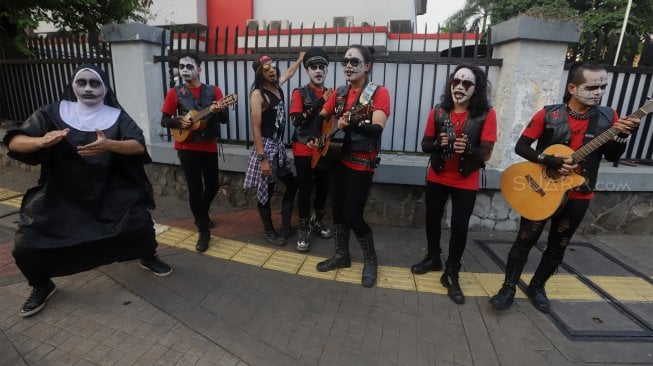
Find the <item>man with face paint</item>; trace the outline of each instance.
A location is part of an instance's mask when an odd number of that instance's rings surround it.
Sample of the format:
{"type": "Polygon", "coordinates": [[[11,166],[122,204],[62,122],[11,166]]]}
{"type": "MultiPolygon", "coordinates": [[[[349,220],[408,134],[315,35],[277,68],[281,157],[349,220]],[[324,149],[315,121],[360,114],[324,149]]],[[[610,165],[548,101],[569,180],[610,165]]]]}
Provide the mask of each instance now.
{"type": "Polygon", "coordinates": [[[490,92],[486,74],[479,67],[467,65],[459,65],[451,75],[445,88],[443,102],[435,106],[429,115],[421,145],[424,152],[432,154],[427,171],[426,202],[426,222],[427,254],[421,262],[411,267],[411,273],[418,274],[442,270],[441,253],[441,223],[447,199],[451,196],[451,231],[446,266],[440,281],[447,289],[448,296],[457,304],[464,304],[465,298],[459,284],[459,273],[462,257],[466,246],[469,221],[474,208],[476,195],[479,188],[480,169],[490,157],[496,137],[496,113],[489,103],[490,92]]]}
{"type": "Polygon", "coordinates": [[[327,74],[329,61],[328,56],[322,48],[312,47],[306,53],[303,60],[303,64],[310,80],[308,84],[293,91],[290,109],[290,118],[295,130],[293,136],[293,150],[294,162],[298,177],[299,186],[298,192],[299,228],[296,249],[304,253],[310,249],[310,234],[312,230],[324,239],[332,236],[330,228],[323,223],[325,204],[328,192],[328,175],[325,169],[312,169],[311,164],[313,149],[306,144],[313,138],[313,120],[320,111],[325,102],[333,92],[333,88],[325,89],[324,84],[327,74]],[[310,215],[310,202],[314,186],[315,194],[313,204],[314,213],[310,215]]]}
{"type": "Polygon", "coordinates": [[[376,285],[378,264],[372,230],[363,217],[367,198],[370,190],[375,169],[379,162],[380,139],[390,112],[390,95],[387,88],[371,82],[369,75],[372,71],[374,49],[359,45],[350,45],[341,61],[347,84],[338,88],[330,97],[314,121],[318,128],[331,115],[337,122],[338,128],[344,132],[342,152],[339,160],[330,171],[331,179],[332,207],[334,226],[335,253],[332,257],[317,264],[316,269],[323,272],[352,266],[349,248],[350,231],[354,231],[363,253],[363,267],[361,283],[365,287],[372,287],[376,285]],[[359,124],[349,123],[348,115],[352,109],[372,103],[372,114],[359,124]]]}
{"type": "MultiPolygon", "coordinates": [[[[595,65],[578,63],[572,66],[569,71],[569,79],[562,104],[546,106],[535,114],[517,142],[515,152],[530,161],[558,169],[561,174],[567,174],[572,170],[586,178],[585,184],[570,192],[566,201],[559,211],[550,218],[551,224],[547,241],[547,246],[526,290],[527,297],[540,312],[549,313],[550,305],[544,289],[545,283],[555,272],[563,260],[564,253],[574,233],[581,222],[594,195],[593,191],[596,181],[600,162],[603,156],[610,161],[617,161],[625,150],[627,138],[639,124],[638,119],[619,119],[613,108],[598,106],[608,85],[608,75],[604,67],[595,65]],[[613,126],[621,131],[614,141],[610,141],[599,148],[580,163],[574,164],[570,156],[555,156],[543,154],[545,148],[554,144],[564,144],[575,150],[613,126]],[[537,140],[535,150],[530,146],[537,140]]],[[[530,251],[538,240],[548,220],[532,221],[522,217],[517,237],[508,255],[504,282],[498,293],[489,300],[494,309],[506,310],[512,305],[518,282],[530,251]]]]}
{"type": "Polygon", "coordinates": [[[210,228],[214,225],[209,216],[210,206],[218,191],[219,186],[218,153],[217,139],[219,134],[219,124],[228,122],[228,112],[226,107],[218,108],[217,102],[223,98],[222,91],[216,86],[210,86],[200,82],[199,77],[201,70],[199,59],[193,54],[184,54],[179,59],[178,70],[183,83],[172,88],[168,92],[163,103],[161,125],[170,128],[188,128],[191,123],[190,119],[184,116],[191,110],[200,110],[211,106],[211,112],[206,118],[206,128],[200,131],[196,131],[191,137],[183,142],[175,141],[174,146],[176,150],[187,182],[189,203],[198,231],[198,239],[196,245],[196,251],[203,252],[207,250],[210,242],[210,228]],[[172,118],[174,114],[179,117],[172,118]]]}
{"type": "Polygon", "coordinates": [[[10,157],[31,165],[41,165],[41,175],[37,186],[28,190],[23,198],[13,254],[16,264],[32,288],[31,294],[19,311],[20,316],[27,317],[39,312],[56,289],[52,277],[64,276],[81,272],[112,262],[140,259],[140,266],[159,276],[168,276],[173,270],[156,256],[156,242],[152,219],[148,209],[154,208],[153,192],[143,166],[151,161],[146,149],[142,131],[119,104],[110,88],[106,74],[94,65],[82,65],[73,73],[74,77],[64,90],[62,100],[43,107],[36,111],[19,128],[8,131],[4,138],[10,157]]]}

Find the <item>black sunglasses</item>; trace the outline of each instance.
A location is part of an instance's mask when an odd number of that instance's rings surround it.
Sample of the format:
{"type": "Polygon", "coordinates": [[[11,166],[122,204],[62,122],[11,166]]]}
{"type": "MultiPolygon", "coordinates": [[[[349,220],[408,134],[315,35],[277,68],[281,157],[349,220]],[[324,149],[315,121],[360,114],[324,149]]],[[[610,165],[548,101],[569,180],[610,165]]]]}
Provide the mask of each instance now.
{"type": "Polygon", "coordinates": [[[312,69],[310,70],[315,70],[319,69],[321,70],[325,70],[327,66],[323,64],[311,64],[307,66],[309,67],[308,68],[312,69]]]}
{"type": "Polygon", "coordinates": [[[455,78],[451,80],[451,86],[454,87],[455,87],[462,83],[462,85],[466,90],[475,85],[475,83],[469,80],[462,80],[458,78],[455,78]]]}
{"type": "Polygon", "coordinates": [[[188,69],[186,70],[192,71],[196,68],[195,67],[193,64],[179,64],[179,70],[188,69]]]}
{"type": "Polygon", "coordinates": [[[349,64],[353,67],[358,67],[363,61],[357,58],[344,58],[341,60],[341,64],[344,68],[345,67],[349,64]]]}

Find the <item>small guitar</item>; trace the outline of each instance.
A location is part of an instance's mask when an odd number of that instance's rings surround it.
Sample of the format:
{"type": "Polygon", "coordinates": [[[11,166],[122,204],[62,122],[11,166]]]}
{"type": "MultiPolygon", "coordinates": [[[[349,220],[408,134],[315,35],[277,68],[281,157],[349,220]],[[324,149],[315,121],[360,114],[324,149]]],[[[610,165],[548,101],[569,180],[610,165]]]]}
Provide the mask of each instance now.
{"type": "MultiPolygon", "coordinates": [[[[328,167],[339,158],[342,146],[342,142],[331,141],[333,137],[340,129],[334,128],[335,122],[335,116],[327,122],[322,124],[321,135],[317,140],[313,152],[311,163],[311,167],[314,168],[319,165],[323,167],[328,167]]],[[[373,112],[373,103],[371,102],[366,104],[360,105],[352,108],[346,117],[349,124],[353,126],[357,125],[366,120],[370,120],[373,112]]]]}
{"type": "MultiPolygon", "coordinates": [[[[185,142],[193,133],[193,132],[205,129],[206,123],[204,119],[210,112],[212,106],[209,106],[199,111],[193,110],[189,111],[186,115],[192,122],[188,128],[171,128],[173,138],[178,142],[185,142]]],[[[230,94],[221,99],[217,104],[218,108],[229,106],[237,102],[237,94],[230,94]]]]}
{"type": "MultiPolygon", "coordinates": [[[[556,169],[528,161],[513,164],[504,171],[501,177],[501,190],[506,200],[514,210],[522,216],[530,220],[537,221],[547,219],[556,213],[566,200],[569,191],[582,185],[585,181],[584,177],[572,171],[567,175],[562,174],[556,169]]],[[[590,141],[575,151],[565,145],[559,144],[551,145],[544,150],[543,154],[554,155],[571,156],[573,164],[577,164],[602,145],[611,140],[620,132],[616,127],[612,127],[590,141]]],[[[649,100],[635,112],[627,117],[642,118],[653,111],[653,100],[649,100]]]]}

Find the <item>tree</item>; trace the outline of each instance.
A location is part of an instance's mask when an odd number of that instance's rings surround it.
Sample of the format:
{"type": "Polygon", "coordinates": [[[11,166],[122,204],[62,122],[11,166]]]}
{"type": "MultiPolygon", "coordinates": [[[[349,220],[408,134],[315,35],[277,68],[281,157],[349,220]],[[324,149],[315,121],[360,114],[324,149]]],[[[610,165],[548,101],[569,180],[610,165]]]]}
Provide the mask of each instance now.
{"type": "Polygon", "coordinates": [[[144,22],[149,15],[147,11],[153,0],[69,0],[65,1],[53,0],[0,0],[0,36],[8,57],[17,57],[16,50],[26,51],[26,40],[28,36],[26,30],[36,28],[40,21],[52,23],[59,29],[74,32],[87,32],[91,34],[98,34],[101,25],[129,21],[144,22]],[[11,47],[7,51],[7,46],[11,47]]]}
{"type": "Polygon", "coordinates": [[[486,0],[466,0],[464,7],[445,20],[445,27],[449,32],[464,31],[474,29],[479,29],[483,32],[485,32],[494,1],[486,0]]]}

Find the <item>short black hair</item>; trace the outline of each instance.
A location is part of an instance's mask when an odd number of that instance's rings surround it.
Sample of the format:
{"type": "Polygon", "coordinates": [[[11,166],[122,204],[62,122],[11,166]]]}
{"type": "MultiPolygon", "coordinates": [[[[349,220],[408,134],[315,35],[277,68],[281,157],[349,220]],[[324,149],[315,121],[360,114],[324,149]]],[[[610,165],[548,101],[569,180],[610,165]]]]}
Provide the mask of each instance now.
{"type": "Polygon", "coordinates": [[[181,54],[180,54],[177,60],[181,60],[183,58],[187,57],[193,59],[196,65],[199,66],[201,61],[199,57],[196,53],[190,52],[186,52],[181,54]]]}
{"type": "Polygon", "coordinates": [[[565,85],[565,92],[563,98],[563,102],[566,103],[571,99],[571,95],[567,89],[568,84],[572,84],[578,86],[586,82],[584,74],[584,70],[595,71],[607,71],[606,67],[602,65],[594,64],[583,62],[575,62],[569,68],[567,81],[565,85]]]}

